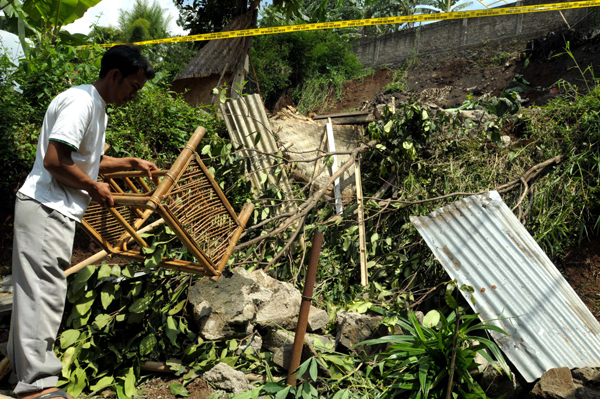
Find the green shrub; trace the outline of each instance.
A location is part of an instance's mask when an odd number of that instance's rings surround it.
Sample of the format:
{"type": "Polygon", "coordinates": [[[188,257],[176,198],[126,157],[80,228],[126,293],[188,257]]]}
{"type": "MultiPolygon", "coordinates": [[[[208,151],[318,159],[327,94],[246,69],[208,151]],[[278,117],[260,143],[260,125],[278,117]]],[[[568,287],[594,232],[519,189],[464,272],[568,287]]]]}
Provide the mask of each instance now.
{"type": "Polygon", "coordinates": [[[320,106],[333,95],[339,98],[344,81],[360,76],[364,68],[357,57],[352,53],[350,44],[336,33],[328,31],[307,31],[283,34],[260,36],[254,39],[251,54],[263,96],[268,104],[272,106],[286,88],[295,88],[292,95],[294,100],[298,103],[301,112],[307,112],[315,109],[320,106]]]}

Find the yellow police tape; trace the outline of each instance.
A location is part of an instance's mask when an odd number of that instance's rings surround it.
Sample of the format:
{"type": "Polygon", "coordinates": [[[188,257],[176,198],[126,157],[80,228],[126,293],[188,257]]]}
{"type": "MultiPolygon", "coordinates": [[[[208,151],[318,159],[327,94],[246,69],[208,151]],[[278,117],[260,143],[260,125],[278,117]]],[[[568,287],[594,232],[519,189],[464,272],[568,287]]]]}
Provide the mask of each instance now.
{"type": "MultiPolygon", "coordinates": [[[[273,34],[314,30],[345,28],[351,28],[376,25],[406,23],[483,17],[533,13],[600,6],[600,0],[590,0],[588,1],[548,4],[529,6],[487,9],[481,10],[404,16],[341,21],[295,25],[220,32],[168,38],[138,42],[134,44],[142,45],[183,42],[202,41],[273,34]]],[[[98,45],[102,47],[111,47],[119,43],[98,45]]]]}

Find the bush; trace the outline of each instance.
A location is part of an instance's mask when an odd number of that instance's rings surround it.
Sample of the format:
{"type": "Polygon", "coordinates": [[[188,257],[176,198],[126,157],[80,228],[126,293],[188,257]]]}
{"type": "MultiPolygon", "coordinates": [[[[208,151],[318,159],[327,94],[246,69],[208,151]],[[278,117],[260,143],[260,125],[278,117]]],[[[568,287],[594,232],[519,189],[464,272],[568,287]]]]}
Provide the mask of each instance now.
{"type": "Polygon", "coordinates": [[[286,88],[295,88],[292,95],[294,100],[298,103],[301,112],[307,112],[313,110],[322,105],[334,95],[340,97],[342,85],[345,81],[359,76],[363,72],[363,67],[357,57],[352,53],[350,44],[334,32],[328,31],[308,31],[274,35],[259,36],[254,39],[251,54],[261,89],[261,93],[269,106],[273,105],[286,88]]]}

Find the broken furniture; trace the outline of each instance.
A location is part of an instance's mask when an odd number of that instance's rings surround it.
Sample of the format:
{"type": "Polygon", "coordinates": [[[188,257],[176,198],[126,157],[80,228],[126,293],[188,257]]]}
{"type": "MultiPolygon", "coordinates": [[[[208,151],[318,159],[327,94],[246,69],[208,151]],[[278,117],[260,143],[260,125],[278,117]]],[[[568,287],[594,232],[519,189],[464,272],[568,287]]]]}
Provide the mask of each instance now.
{"type": "Polygon", "coordinates": [[[128,249],[128,243],[133,242],[138,244],[140,248],[149,247],[139,231],[164,222],[194,257],[196,262],[164,258],[158,262],[157,266],[197,274],[211,276],[218,280],[253,210],[253,204],[247,203],[238,217],[195,150],[207,130],[199,126],[169,171],[154,171],[152,176],[162,179],[152,190],[144,172],[134,171],[101,174],[101,179],[111,185],[115,207],[105,208],[93,202],[88,208],[81,223],[84,230],[99,243],[106,253],[136,261],[142,262],[147,258],[143,251],[128,249]],[[152,218],[159,219],[151,223],[152,218]]]}

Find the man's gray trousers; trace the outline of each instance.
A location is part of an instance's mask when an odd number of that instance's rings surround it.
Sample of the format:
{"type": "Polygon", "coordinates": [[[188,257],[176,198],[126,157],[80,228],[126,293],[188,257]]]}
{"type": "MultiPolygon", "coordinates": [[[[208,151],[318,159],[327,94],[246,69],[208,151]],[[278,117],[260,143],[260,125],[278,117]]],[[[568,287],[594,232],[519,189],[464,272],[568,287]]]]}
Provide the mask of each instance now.
{"type": "Polygon", "coordinates": [[[64,309],[67,285],[64,270],[70,265],[75,231],[75,221],[27,197],[18,196],[15,208],[12,274],[13,278],[13,307],[8,348],[8,354],[13,370],[10,379],[10,383],[16,383],[15,393],[26,393],[56,386],[62,365],[55,355],[53,347],[61,321],[64,309]]]}

